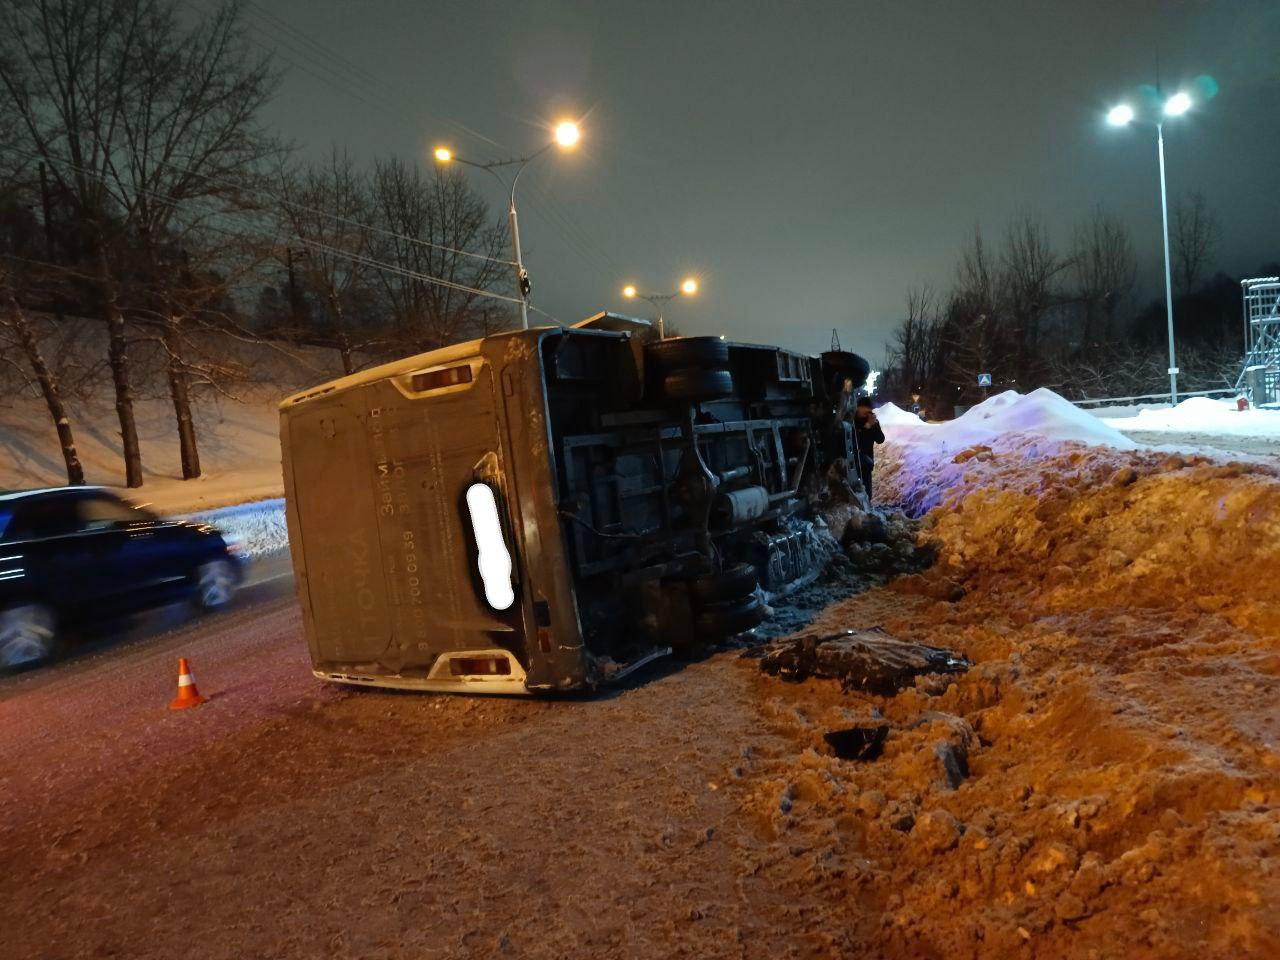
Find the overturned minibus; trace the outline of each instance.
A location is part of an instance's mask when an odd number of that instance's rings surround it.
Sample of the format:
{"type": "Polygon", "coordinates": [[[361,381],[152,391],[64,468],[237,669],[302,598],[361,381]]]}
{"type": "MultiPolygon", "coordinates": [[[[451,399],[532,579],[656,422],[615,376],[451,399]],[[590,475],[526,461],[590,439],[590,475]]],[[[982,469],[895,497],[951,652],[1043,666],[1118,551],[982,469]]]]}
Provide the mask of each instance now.
{"type": "Polygon", "coordinates": [[[649,340],[646,322],[605,313],[571,327],[511,331],[386,364],[291,396],[280,405],[287,520],[297,588],[315,675],[331,681],[435,691],[522,693],[590,688],[684,645],[749,631],[771,614],[767,600],[812,580],[829,554],[830,543],[813,511],[833,483],[858,487],[847,409],[870,368],[860,356],[839,351],[811,357],[775,347],[698,337],[649,340]]]}

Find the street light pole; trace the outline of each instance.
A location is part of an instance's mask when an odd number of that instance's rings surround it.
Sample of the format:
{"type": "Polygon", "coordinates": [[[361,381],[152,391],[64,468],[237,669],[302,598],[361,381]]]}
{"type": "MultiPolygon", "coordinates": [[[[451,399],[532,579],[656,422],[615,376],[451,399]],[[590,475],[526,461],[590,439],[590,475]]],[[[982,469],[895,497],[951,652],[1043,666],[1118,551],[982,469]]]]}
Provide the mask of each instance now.
{"type": "Polygon", "coordinates": [[[1164,261],[1169,362],[1168,372],[1170,380],[1171,405],[1176,406],[1178,402],[1177,385],[1178,368],[1176,364],[1171,283],[1171,265],[1163,133],[1163,122],[1157,122],[1157,137],[1163,232],[1164,261]]]}
{"type": "Polygon", "coordinates": [[[657,330],[659,339],[665,339],[665,325],[663,311],[666,303],[675,298],[678,294],[672,293],[671,294],[651,295],[637,294],[637,297],[646,301],[653,305],[657,311],[657,330]]]}
{"type": "MultiPolygon", "coordinates": [[[[1171,265],[1163,129],[1164,117],[1176,117],[1185,113],[1194,105],[1191,98],[1186,92],[1177,92],[1165,101],[1162,108],[1162,118],[1153,122],[1156,127],[1163,237],[1167,327],[1168,335],[1170,392],[1171,404],[1176,406],[1178,402],[1177,382],[1178,370],[1176,363],[1171,275],[1171,265]]],[[[1112,108],[1107,115],[1107,120],[1111,125],[1119,127],[1127,126],[1138,117],[1130,105],[1122,103],[1112,108]]]]}
{"type": "Polygon", "coordinates": [[[698,292],[699,286],[697,279],[689,277],[682,282],[679,290],[670,293],[658,294],[647,294],[639,292],[634,285],[629,284],[623,288],[622,292],[624,297],[628,299],[642,299],[654,306],[658,314],[657,319],[657,330],[659,339],[665,339],[665,324],[663,314],[663,309],[668,302],[682,295],[691,296],[698,292]]]}
{"type": "Polygon", "coordinates": [[[503,187],[504,191],[508,191],[508,184],[497,171],[501,168],[518,165],[516,172],[509,185],[508,222],[513,252],[516,290],[520,298],[522,329],[529,330],[528,316],[530,284],[527,271],[523,263],[516,202],[516,190],[521,174],[530,163],[547,152],[554,145],[558,145],[563,149],[569,149],[577,144],[580,134],[577,124],[566,120],[556,127],[554,139],[535,152],[526,156],[484,163],[474,162],[458,156],[446,147],[437,147],[434,151],[434,156],[439,163],[457,162],[486,172],[495,177],[503,187]]]}

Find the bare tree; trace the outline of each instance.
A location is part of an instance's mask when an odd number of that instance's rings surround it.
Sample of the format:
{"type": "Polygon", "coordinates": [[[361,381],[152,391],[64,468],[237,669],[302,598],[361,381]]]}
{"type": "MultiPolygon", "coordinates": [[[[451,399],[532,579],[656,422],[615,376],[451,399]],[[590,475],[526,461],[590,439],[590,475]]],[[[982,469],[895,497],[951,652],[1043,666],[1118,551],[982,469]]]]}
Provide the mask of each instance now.
{"type": "Polygon", "coordinates": [[[44,354],[35,328],[18,301],[12,277],[12,268],[0,260],[0,301],[3,301],[4,314],[0,324],[5,340],[17,347],[29,368],[30,374],[20,366],[15,365],[22,382],[26,385],[37,389],[45,403],[57,433],[66,471],[68,484],[81,486],[85,481],[83,467],[79,460],[69,414],[63,399],[59,381],[44,354]]]}
{"type": "Polygon", "coordinates": [[[1115,318],[1118,308],[1130,295],[1136,282],[1136,259],[1132,242],[1127,227],[1119,220],[1097,209],[1090,218],[1076,226],[1070,263],[1074,281],[1074,297],[1079,305],[1081,314],[1080,346],[1091,351],[1096,344],[1109,340],[1116,328],[1115,318]]]}
{"type": "MultiPolygon", "coordinates": [[[[248,59],[240,22],[240,2],[227,2],[188,28],[179,23],[174,7],[163,5],[148,9],[127,110],[121,118],[121,161],[107,165],[107,182],[112,198],[136,230],[144,260],[142,271],[151,304],[131,304],[157,328],[167,357],[167,379],[177,427],[184,480],[201,474],[191,398],[191,369],[184,357],[184,326],[194,322],[184,303],[209,301],[210,290],[179,292],[176,288],[192,276],[189,266],[190,247],[201,242],[224,250],[228,245],[218,238],[226,229],[207,229],[210,222],[255,208],[254,192],[261,162],[279,152],[275,143],[255,126],[255,114],[274,91],[275,81],[267,58],[248,59]]],[[[203,273],[200,286],[206,287],[211,274],[203,273]]]]}
{"type": "Polygon", "coordinates": [[[488,207],[458,170],[436,171],[427,176],[397,158],[376,163],[372,188],[373,222],[382,229],[370,239],[377,259],[404,268],[399,272],[381,271],[377,280],[412,350],[424,351],[489,332],[494,324],[495,306],[482,292],[510,269],[501,255],[506,243],[505,227],[491,217],[488,207]],[[424,281],[423,276],[438,278],[439,282],[424,281]]]}
{"type": "Polygon", "coordinates": [[[141,455],[133,407],[125,317],[118,301],[117,284],[110,260],[110,247],[121,231],[122,221],[105,185],[113,165],[120,161],[125,116],[130,108],[129,98],[142,50],[145,25],[156,9],[155,0],[11,0],[0,13],[0,121],[20,130],[16,150],[43,162],[59,193],[69,201],[88,239],[101,316],[108,330],[108,353],[128,487],[139,487],[143,483],[141,455]]]}
{"type": "Polygon", "coordinates": [[[347,309],[364,293],[369,271],[371,233],[367,225],[370,209],[368,185],[346,152],[334,147],[327,163],[310,165],[297,169],[280,168],[278,216],[300,246],[292,252],[294,265],[306,283],[325,303],[330,325],[329,335],[340,355],[344,373],[355,372],[354,352],[360,345],[353,337],[347,309]]]}
{"type": "Polygon", "coordinates": [[[1016,345],[1017,377],[1025,382],[1035,376],[1040,354],[1040,340],[1046,316],[1056,301],[1055,284],[1066,263],[1052,251],[1046,230],[1038,220],[1028,215],[1009,224],[1001,256],[1000,293],[1004,317],[1009,326],[1008,333],[1016,345]]]}
{"type": "Polygon", "coordinates": [[[985,243],[980,229],[975,228],[973,237],[963,250],[957,268],[957,278],[945,310],[941,336],[945,343],[945,362],[949,377],[964,390],[971,390],[979,373],[991,373],[995,382],[1016,379],[1016,347],[1001,311],[999,300],[999,269],[985,243]]]}
{"type": "Polygon", "coordinates": [[[1221,237],[1221,229],[1217,216],[1209,207],[1205,196],[1199,192],[1192,192],[1175,206],[1171,236],[1173,270],[1178,292],[1184,296],[1193,292],[1208,269],[1221,237]]]}
{"type": "Polygon", "coordinates": [[[908,392],[922,391],[932,395],[939,393],[943,371],[944,342],[942,313],[937,295],[931,287],[927,285],[907,291],[907,315],[898,325],[888,346],[889,360],[899,387],[908,392]]]}

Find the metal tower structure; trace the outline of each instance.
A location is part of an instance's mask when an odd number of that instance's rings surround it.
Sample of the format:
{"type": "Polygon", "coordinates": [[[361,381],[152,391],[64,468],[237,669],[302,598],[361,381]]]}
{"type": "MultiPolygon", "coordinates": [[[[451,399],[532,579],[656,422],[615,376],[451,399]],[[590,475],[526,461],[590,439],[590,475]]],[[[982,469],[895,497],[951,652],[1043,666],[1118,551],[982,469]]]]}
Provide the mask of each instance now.
{"type": "Polygon", "coordinates": [[[1254,406],[1280,402],[1280,277],[1263,277],[1242,280],[1242,318],[1244,329],[1244,340],[1247,350],[1242,370],[1235,387],[1244,393],[1254,406]]]}

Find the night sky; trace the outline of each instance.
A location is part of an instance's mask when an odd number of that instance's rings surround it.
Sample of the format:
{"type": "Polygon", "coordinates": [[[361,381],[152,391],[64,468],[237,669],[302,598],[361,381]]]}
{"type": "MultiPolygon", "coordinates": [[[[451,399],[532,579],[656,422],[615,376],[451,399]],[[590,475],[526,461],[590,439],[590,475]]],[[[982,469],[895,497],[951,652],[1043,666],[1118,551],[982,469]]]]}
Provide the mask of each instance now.
{"type": "MultiPolygon", "coordinates": [[[[387,153],[429,161],[430,147],[440,142],[477,161],[535,149],[561,116],[582,119],[584,142],[575,154],[547,154],[520,182],[521,231],[536,304],[568,322],[602,309],[644,313],[619,295],[625,281],[654,292],[670,291],[689,272],[702,278],[702,295],[674,303],[668,315],[685,333],[718,333],[810,351],[825,348],[834,325],[844,345],[878,359],[910,285],[949,286],[958,249],[978,223],[995,242],[1012,216],[1039,214],[1064,251],[1074,223],[1098,205],[1127,221],[1138,245],[1140,296],[1153,296],[1162,284],[1158,182],[1154,129],[1106,127],[1104,109],[1158,76],[1168,92],[1202,74],[1218,81],[1219,95],[1165,126],[1170,199],[1199,189],[1223,223],[1218,265],[1234,274],[1280,258],[1280,3],[1270,0],[1209,3],[1097,2],[647,2],[257,0],[249,22],[256,38],[295,63],[264,119],[308,155],[321,155],[335,142],[363,161],[387,153]],[[259,11],[280,19],[326,48],[325,54],[259,11]]],[[[501,212],[503,200],[479,172],[474,180],[501,212]]]]}

